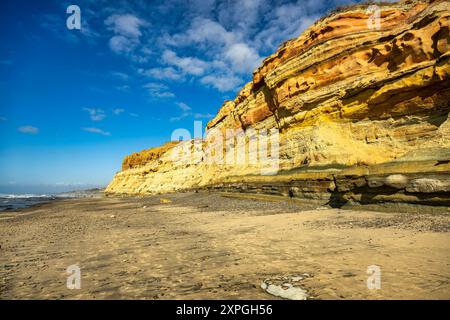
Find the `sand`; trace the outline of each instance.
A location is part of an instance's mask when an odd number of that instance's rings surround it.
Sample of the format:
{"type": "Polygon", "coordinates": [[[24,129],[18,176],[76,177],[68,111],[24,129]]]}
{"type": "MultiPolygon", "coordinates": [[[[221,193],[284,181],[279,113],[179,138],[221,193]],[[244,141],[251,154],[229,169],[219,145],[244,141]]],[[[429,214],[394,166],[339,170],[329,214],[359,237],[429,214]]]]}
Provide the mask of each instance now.
{"type": "Polygon", "coordinates": [[[296,292],[306,292],[308,299],[450,299],[450,214],[391,213],[359,210],[345,210],[312,206],[286,200],[279,201],[216,193],[182,193],[161,196],[62,200],[15,212],[0,212],[0,299],[282,299],[263,290],[268,287],[296,292]],[[81,271],[81,289],[67,289],[67,267],[77,264],[81,271]],[[380,289],[368,289],[368,267],[373,265],[380,267],[380,289]]]}

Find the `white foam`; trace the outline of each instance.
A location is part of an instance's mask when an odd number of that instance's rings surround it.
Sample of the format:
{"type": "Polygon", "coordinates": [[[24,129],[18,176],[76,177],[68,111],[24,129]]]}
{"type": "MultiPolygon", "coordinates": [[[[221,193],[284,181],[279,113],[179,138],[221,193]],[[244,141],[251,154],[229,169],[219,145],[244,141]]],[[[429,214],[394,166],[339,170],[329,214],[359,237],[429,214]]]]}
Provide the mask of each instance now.
{"type": "Polygon", "coordinates": [[[0,198],[13,199],[20,199],[39,198],[47,198],[52,197],[51,195],[41,194],[42,195],[34,194],[0,194],[0,198]]]}

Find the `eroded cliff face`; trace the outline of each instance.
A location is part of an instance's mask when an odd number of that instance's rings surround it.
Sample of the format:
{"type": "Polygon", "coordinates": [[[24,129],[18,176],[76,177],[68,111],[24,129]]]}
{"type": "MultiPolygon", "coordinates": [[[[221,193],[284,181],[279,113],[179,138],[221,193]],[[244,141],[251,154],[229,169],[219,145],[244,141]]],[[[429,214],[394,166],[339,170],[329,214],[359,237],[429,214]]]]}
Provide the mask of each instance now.
{"type": "MultiPolygon", "coordinates": [[[[209,133],[204,141],[186,141],[179,144],[170,143],[155,150],[147,150],[126,158],[121,172],[117,173],[106,191],[110,193],[145,194],[199,188],[216,188],[222,190],[272,193],[325,202],[341,203],[404,202],[450,206],[450,31],[450,1],[404,1],[399,3],[381,6],[380,28],[369,28],[367,6],[361,5],[336,12],[318,21],[297,38],[286,42],[254,72],[252,81],[245,85],[234,100],[224,102],[216,116],[207,126],[209,133]],[[278,145],[277,170],[275,175],[260,175],[267,162],[207,161],[205,156],[195,152],[211,148],[225,154],[231,150],[235,160],[237,156],[235,137],[228,138],[226,132],[231,129],[245,133],[244,144],[248,147],[251,136],[265,130],[276,130],[278,145]],[[211,132],[223,133],[224,140],[211,139],[211,132]],[[186,149],[192,152],[188,160],[179,154],[186,154],[186,149]]],[[[249,147],[247,157],[259,152],[249,147]]]]}

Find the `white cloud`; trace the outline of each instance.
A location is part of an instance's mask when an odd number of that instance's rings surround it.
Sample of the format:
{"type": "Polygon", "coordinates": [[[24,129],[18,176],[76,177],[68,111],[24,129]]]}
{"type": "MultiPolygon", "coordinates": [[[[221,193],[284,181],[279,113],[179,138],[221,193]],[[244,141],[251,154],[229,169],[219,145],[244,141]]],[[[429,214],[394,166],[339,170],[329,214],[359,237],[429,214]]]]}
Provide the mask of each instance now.
{"type": "Polygon", "coordinates": [[[233,75],[209,75],[202,78],[201,78],[200,82],[203,84],[213,87],[222,92],[230,91],[233,90],[237,90],[238,86],[242,84],[243,80],[240,78],[233,75]]]}
{"type": "Polygon", "coordinates": [[[210,19],[196,17],[192,22],[188,29],[184,32],[168,36],[163,36],[163,43],[172,46],[173,50],[167,49],[162,53],[162,61],[167,65],[177,67],[181,73],[200,78],[200,83],[217,89],[222,92],[225,91],[236,90],[238,85],[244,82],[241,77],[244,75],[250,76],[254,69],[260,64],[262,59],[255,48],[244,42],[243,34],[238,32],[228,31],[219,23],[210,19]],[[182,46],[193,46],[200,54],[206,58],[205,61],[196,57],[180,57],[174,50],[182,46]]]}
{"type": "MultiPolygon", "coordinates": [[[[186,2],[179,0],[167,0],[160,4],[149,6],[145,1],[124,2],[113,10],[103,11],[106,16],[104,23],[111,33],[109,43],[111,50],[127,57],[140,75],[161,81],[188,81],[195,80],[206,86],[214,88],[222,92],[239,90],[239,86],[250,79],[253,71],[260,65],[262,58],[274,52],[280,44],[289,39],[295,37],[333,6],[351,3],[358,0],[281,0],[277,1],[267,0],[242,0],[238,1],[212,0],[190,0],[186,2]],[[139,17],[135,14],[111,14],[111,12],[139,12],[139,17]],[[147,28],[150,24],[146,21],[152,21],[152,28],[147,28]],[[151,6],[152,14],[147,14],[151,6]]],[[[169,89],[158,84],[152,84],[146,87],[150,95],[161,98],[175,96],[169,89]]]]}
{"type": "MultiPolygon", "coordinates": [[[[118,54],[123,53],[130,53],[134,51],[140,44],[140,37],[142,36],[141,27],[145,27],[149,24],[145,21],[135,16],[130,14],[126,14],[122,15],[114,14],[106,19],[105,23],[110,31],[111,30],[114,34],[114,36],[110,38],[109,43],[111,50],[118,54]]],[[[139,56],[131,55],[135,59],[139,59],[139,56]]]]}
{"type": "Polygon", "coordinates": [[[146,76],[161,80],[179,80],[183,78],[183,76],[182,72],[178,71],[172,67],[165,67],[161,68],[153,68],[146,70],[141,70],[141,72],[140,73],[146,76]]]}
{"type": "Polygon", "coordinates": [[[182,102],[179,102],[175,104],[184,112],[187,112],[192,110],[191,107],[186,104],[182,102]]]}
{"type": "Polygon", "coordinates": [[[165,43],[174,46],[184,46],[193,44],[208,45],[223,45],[232,43],[236,40],[236,36],[233,32],[228,32],[221,24],[208,18],[197,17],[192,20],[191,25],[185,32],[163,37],[163,43],[165,43]]]}
{"type": "Polygon", "coordinates": [[[205,62],[197,58],[193,57],[180,57],[174,52],[170,50],[165,50],[162,55],[162,60],[167,64],[176,66],[181,69],[184,73],[198,76],[203,74],[208,67],[208,63],[205,62]]]}
{"type": "Polygon", "coordinates": [[[140,28],[147,25],[147,22],[131,14],[127,14],[121,15],[116,14],[109,17],[105,20],[105,23],[114,33],[122,35],[126,37],[133,38],[139,38],[142,34],[140,28]]]}
{"type": "MultiPolygon", "coordinates": [[[[255,36],[252,42],[254,46],[262,50],[271,52],[275,50],[285,41],[299,36],[301,32],[311,25],[316,20],[325,13],[328,3],[324,0],[303,0],[292,3],[288,3],[277,6],[273,11],[271,16],[264,28],[259,31],[255,36]]],[[[333,2],[340,2],[340,4],[351,2],[346,0],[333,0],[333,2]]]]}
{"type": "Polygon", "coordinates": [[[120,108],[116,108],[112,110],[113,114],[115,115],[119,115],[125,111],[124,109],[120,108]]]}
{"type": "Polygon", "coordinates": [[[177,102],[176,104],[180,109],[183,112],[178,116],[170,118],[170,121],[178,121],[192,114],[192,108],[188,105],[185,103],[181,102],[177,102]]]}
{"type": "Polygon", "coordinates": [[[88,112],[92,121],[102,121],[106,116],[105,111],[99,108],[83,108],[84,111],[88,112]]]}
{"type": "Polygon", "coordinates": [[[122,86],[117,86],[116,89],[120,91],[127,92],[130,90],[130,86],[126,85],[120,85],[122,86]]]}
{"type": "Polygon", "coordinates": [[[267,0],[243,0],[239,1],[224,1],[219,3],[218,8],[218,21],[224,26],[228,28],[233,28],[234,31],[244,34],[245,36],[249,36],[255,30],[258,23],[264,20],[265,17],[270,17],[270,12],[278,5],[267,0]]]}
{"type": "Polygon", "coordinates": [[[239,73],[252,73],[255,68],[261,63],[262,59],[255,50],[244,43],[236,43],[227,48],[224,54],[225,59],[230,63],[233,70],[239,73]]]}
{"type": "Polygon", "coordinates": [[[33,126],[28,125],[26,126],[22,126],[17,129],[20,132],[26,134],[37,134],[39,133],[39,129],[38,128],[33,126]]]}
{"type": "MultiPolygon", "coordinates": [[[[284,41],[297,35],[326,10],[330,4],[349,2],[353,0],[297,0],[293,2],[280,1],[276,3],[266,0],[221,1],[215,0],[191,0],[188,4],[175,0],[168,0],[158,6],[152,6],[160,16],[160,21],[154,19],[155,28],[144,29],[150,23],[132,14],[112,14],[105,20],[105,24],[113,34],[109,40],[111,49],[126,56],[134,63],[140,64],[138,74],[162,81],[183,81],[196,79],[202,84],[216,89],[222,92],[237,90],[239,85],[250,79],[252,73],[261,63],[262,57],[273,52],[284,41]],[[181,10],[182,14],[178,15],[176,10],[181,10]],[[144,64],[153,62],[145,68],[144,64]]],[[[145,89],[154,97],[172,97],[175,95],[167,87],[163,88],[159,85],[152,84],[145,89]]],[[[135,6],[126,6],[121,12],[142,12],[147,6],[138,1],[135,6]]]]}
{"type": "Polygon", "coordinates": [[[170,92],[168,87],[164,84],[158,83],[149,82],[143,86],[151,96],[158,98],[168,98],[176,96],[171,92],[170,92]]]}
{"type": "Polygon", "coordinates": [[[110,49],[116,53],[128,53],[132,52],[139,43],[138,39],[132,38],[128,38],[124,36],[118,35],[119,36],[114,36],[110,39],[109,43],[110,49]]]}
{"type": "Polygon", "coordinates": [[[206,119],[210,119],[214,117],[216,115],[214,115],[210,113],[203,114],[201,113],[195,113],[194,116],[196,119],[201,119],[205,118],[206,119]]]}
{"type": "Polygon", "coordinates": [[[117,78],[125,81],[126,80],[130,79],[129,78],[128,74],[122,72],[114,71],[110,73],[112,74],[112,75],[117,78]]]}
{"type": "Polygon", "coordinates": [[[109,132],[103,131],[103,130],[98,128],[92,127],[84,127],[86,128],[82,128],[82,130],[87,132],[94,133],[106,136],[110,136],[112,134],[109,132]]]}

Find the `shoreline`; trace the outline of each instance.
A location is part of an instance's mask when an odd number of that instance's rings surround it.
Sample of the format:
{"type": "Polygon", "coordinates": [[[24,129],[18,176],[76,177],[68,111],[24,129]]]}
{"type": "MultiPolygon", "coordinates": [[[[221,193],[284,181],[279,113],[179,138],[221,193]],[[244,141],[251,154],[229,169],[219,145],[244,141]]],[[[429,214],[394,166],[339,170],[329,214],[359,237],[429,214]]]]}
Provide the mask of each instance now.
{"type": "Polygon", "coordinates": [[[43,204],[47,204],[55,201],[76,199],[89,198],[99,197],[103,197],[104,195],[103,189],[97,189],[91,189],[63,192],[52,194],[45,195],[23,194],[7,194],[7,197],[0,197],[3,201],[7,203],[11,207],[0,208],[0,218],[3,213],[19,213],[23,210],[35,207],[43,204]]]}
{"type": "Polygon", "coordinates": [[[109,197],[60,200],[16,211],[6,219],[0,219],[0,299],[281,299],[263,290],[262,284],[282,285],[282,281],[291,281],[293,285],[306,291],[308,299],[450,299],[450,265],[450,214],[392,213],[363,210],[349,210],[303,205],[293,201],[270,201],[252,198],[237,198],[213,192],[193,192],[139,197],[109,197]],[[66,268],[72,265],[79,265],[81,270],[81,290],[69,290],[66,286],[67,277],[66,268]],[[367,267],[377,264],[381,269],[381,290],[367,289],[367,267]]]}

